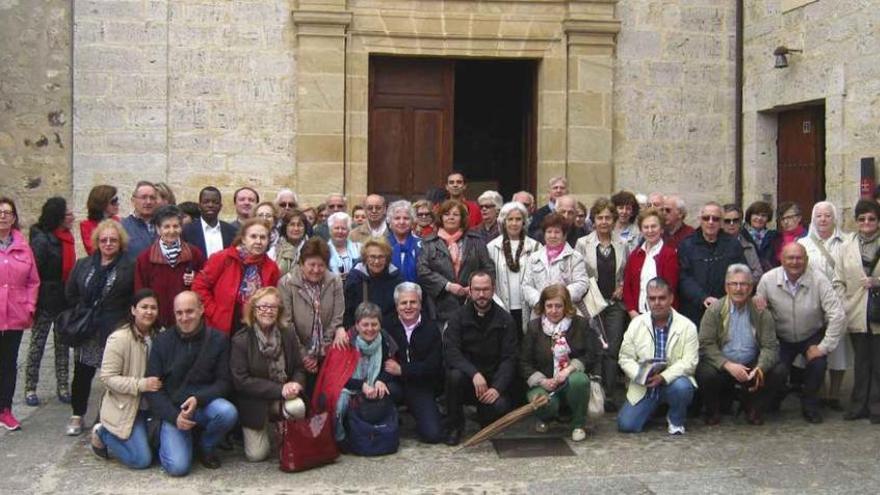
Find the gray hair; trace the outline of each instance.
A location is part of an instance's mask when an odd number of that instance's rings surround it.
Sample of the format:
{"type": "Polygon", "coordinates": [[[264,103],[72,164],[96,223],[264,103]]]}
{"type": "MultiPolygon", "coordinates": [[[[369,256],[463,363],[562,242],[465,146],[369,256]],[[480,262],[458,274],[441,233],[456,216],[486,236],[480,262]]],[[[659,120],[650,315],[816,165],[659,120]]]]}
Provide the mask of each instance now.
{"type": "Polygon", "coordinates": [[[334,223],[339,222],[344,222],[346,226],[350,226],[351,222],[351,218],[346,212],[342,211],[338,211],[329,216],[327,220],[327,225],[329,229],[332,229],[334,223]]]}
{"type": "Polygon", "coordinates": [[[548,182],[548,186],[552,188],[552,186],[558,182],[562,182],[566,187],[568,186],[568,182],[566,177],[564,176],[555,176],[550,178],[548,182]]]}
{"type": "Polygon", "coordinates": [[[480,201],[489,200],[494,204],[496,208],[501,208],[503,202],[503,198],[499,192],[492,190],[488,190],[479,195],[477,200],[479,204],[480,201]]]}
{"type": "Polygon", "coordinates": [[[651,279],[647,282],[646,287],[646,291],[650,289],[664,289],[668,292],[672,292],[671,288],[667,281],[663,278],[658,276],[651,279]]]}
{"type": "Polygon", "coordinates": [[[530,220],[527,209],[522,203],[515,201],[511,201],[502,206],[498,216],[498,220],[503,230],[508,215],[513,211],[518,211],[522,214],[524,225],[524,234],[530,220]]]}
{"type": "Polygon", "coordinates": [[[749,284],[754,283],[753,275],[750,267],[744,264],[740,263],[736,263],[728,266],[725,277],[725,281],[727,281],[733,276],[739,274],[744,274],[748,276],[749,284]]]}
{"type": "Polygon", "coordinates": [[[292,190],[287,188],[283,188],[277,192],[274,203],[278,203],[280,201],[281,197],[288,194],[292,195],[295,203],[299,204],[298,195],[292,190]]]}
{"type": "Polygon", "coordinates": [[[416,216],[412,203],[406,200],[399,200],[393,202],[388,206],[386,214],[386,221],[390,224],[396,212],[402,210],[409,216],[411,221],[414,221],[416,216]]]}
{"type": "Polygon", "coordinates": [[[382,311],[380,307],[376,304],[368,301],[360,303],[355,310],[354,315],[355,322],[359,322],[365,318],[376,318],[381,320],[382,311]]]}
{"type": "Polygon", "coordinates": [[[683,218],[687,216],[687,207],[686,202],[679,196],[675,195],[665,196],[665,200],[673,200],[680,213],[683,218]]]}
{"type": "Polygon", "coordinates": [[[417,294],[420,301],[422,298],[422,289],[418,284],[411,282],[406,281],[401,283],[396,286],[393,293],[393,298],[396,305],[399,301],[399,298],[405,293],[411,293],[413,292],[417,294]]]}

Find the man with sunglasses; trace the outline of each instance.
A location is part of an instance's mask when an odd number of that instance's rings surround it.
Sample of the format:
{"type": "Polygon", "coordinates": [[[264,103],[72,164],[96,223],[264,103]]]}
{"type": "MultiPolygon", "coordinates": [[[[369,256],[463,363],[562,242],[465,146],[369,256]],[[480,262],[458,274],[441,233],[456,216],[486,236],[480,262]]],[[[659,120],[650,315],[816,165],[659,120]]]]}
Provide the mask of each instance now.
{"type": "Polygon", "coordinates": [[[376,194],[369,194],[365,200],[363,205],[367,215],[367,221],[350,232],[349,237],[350,241],[363,243],[372,238],[380,239],[385,238],[388,230],[386,222],[386,201],[383,196],[376,194]]]}
{"type": "Polygon", "coordinates": [[[702,208],[700,214],[700,227],[690,236],[681,241],[678,247],[679,271],[679,286],[681,313],[696,323],[700,322],[706,309],[726,294],[725,289],[725,277],[728,266],[737,263],[746,263],[742,247],[737,239],[720,230],[723,216],[723,208],[717,202],[708,202],[702,208]]]}

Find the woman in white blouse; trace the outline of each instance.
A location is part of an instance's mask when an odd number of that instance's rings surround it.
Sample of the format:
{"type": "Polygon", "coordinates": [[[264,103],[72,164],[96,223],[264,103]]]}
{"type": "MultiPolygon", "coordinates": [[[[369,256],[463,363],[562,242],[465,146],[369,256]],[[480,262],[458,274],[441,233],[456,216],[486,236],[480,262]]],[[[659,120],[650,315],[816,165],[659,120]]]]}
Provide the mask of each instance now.
{"type": "Polygon", "coordinates": [[[526,227],[529,223],[528,210],[520,203],[515,201],[504,204],[501,209],[498,218],[501,234],[493,239],[487,246],[488,252],[496,267],[496,284],[495,301],[511,313],[520,331],[516,334],[521,337],[524,324],[522,306],[522,284],[526,271],[526,265],[530,255],[540,249],[540,244],[526,235],[526,227]]]}

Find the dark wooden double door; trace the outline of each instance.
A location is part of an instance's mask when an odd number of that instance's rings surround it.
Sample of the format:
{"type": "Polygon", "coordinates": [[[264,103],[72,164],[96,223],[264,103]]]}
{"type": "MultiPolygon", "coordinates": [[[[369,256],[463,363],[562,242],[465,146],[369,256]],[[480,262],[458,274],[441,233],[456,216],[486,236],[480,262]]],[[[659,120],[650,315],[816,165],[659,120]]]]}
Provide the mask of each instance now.
{"type": "Polygon", "coordinates": [[[777,155],[777,193],[779,202],[792,201],[801,206],[805,223],[809,223],[812,208],[815,203],[825,199],[825,185],[824,106],[819,105],[785,111],[778,114],[777,155]]]}

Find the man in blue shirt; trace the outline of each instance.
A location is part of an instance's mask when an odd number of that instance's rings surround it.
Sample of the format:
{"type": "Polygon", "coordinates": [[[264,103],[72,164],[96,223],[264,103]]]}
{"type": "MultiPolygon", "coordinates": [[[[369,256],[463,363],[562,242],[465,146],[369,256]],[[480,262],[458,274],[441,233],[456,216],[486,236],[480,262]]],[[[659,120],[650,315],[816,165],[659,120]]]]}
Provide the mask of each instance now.
{"type": "Polygon", "coordinates": [[[139,181],[134,190],[132,197],[133,212],[121,222],[129,237],[128,247],[125,254],[128,259],[136,259],[139,254],[150,246],[156,240],[156,230],[151,221],[154,212],[158,204],[158,193],[153,183],[146,181],[139,181]]]}

